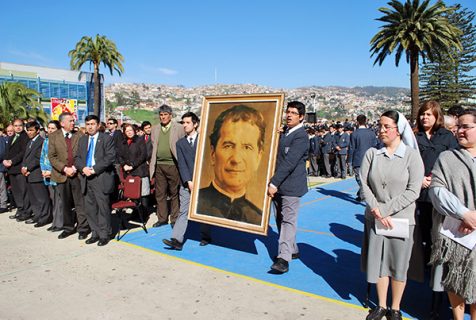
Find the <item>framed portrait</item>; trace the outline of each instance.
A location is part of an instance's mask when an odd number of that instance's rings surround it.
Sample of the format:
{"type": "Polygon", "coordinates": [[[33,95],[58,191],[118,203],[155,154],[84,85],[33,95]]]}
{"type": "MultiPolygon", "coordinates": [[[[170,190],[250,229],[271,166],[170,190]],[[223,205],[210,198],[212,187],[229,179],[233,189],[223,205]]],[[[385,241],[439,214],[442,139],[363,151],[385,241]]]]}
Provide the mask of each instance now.
{"type": "Polygon", "coordinates": [[[215,96],[204,97],[199,132],[193,181],[194,185],[191,196],[189,219],[200,222],[252,233],[266,235],[268,227],[271,200],[267,195],[267,185],[274,172],[279,136],[278,131],[281,124],[284,98],[284,93],[264,94],[215,96]]]}

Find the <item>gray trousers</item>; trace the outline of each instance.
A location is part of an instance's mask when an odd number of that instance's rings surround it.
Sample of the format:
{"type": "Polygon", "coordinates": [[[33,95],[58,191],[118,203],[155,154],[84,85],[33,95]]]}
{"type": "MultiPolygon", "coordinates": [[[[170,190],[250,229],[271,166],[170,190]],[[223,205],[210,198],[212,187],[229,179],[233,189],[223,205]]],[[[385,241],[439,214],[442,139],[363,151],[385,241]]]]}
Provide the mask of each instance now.
{"type": "Polygon", "coordinates": [[[323,154],[323,159],[326,172],[326,176],[327,175],[329,176],[333,174],[332,173],[330,165],[330,154],[326,153],[327,154],[323,154]]]}
{"type": "Polygon", "coordinates": [[[48,191],[47,186],[44,185],[43,181],[39,182],[28,182],[26,185],[32,211],[34,215],[35,220],[40,223],[48,223],[52,220],[51,204],[48,191]]]}
{"type": "MultiPolygon", "coordinates": [[[[179,192],[179,201],[180,205],[179,209],[179,213],[174,225],[172,233],[172,238],[174,238],[178,241],[182,243],[184,242],[184,237],[188,224],[188,215],[190,200],[190,191],[186,188],[181,185],[179,192]]],[[[201,239],[209,240],[211,239],[210,234],[210,226],[206,224],[200,224],[201,239]]]]}
{"type": "Polygon", "coordinates": [[[297,254],[299,251],[296,241],[297,222],[300,199],[300,197],[284,196],[277,194],[273,199],[273,203],[275,207],[276,219],[279,232],[278,249],[278,258],[281,258],[287,261],[291,261],[292,257],[292,254],[297,254]]]}
{"type": "Polygon", "coordinates": [[[344,178],[346,177],[347,169],[347,164],[346,160],[347,156],[346,154],[336,154],[336,166],[337,168],[336,172],[339,177],[344,178]]]}
{"type": "Polygon", "coordinates": [[[60,196],[59,190],[58,190],[57,186],[49,185],[48,187],[51,201],[52,205],[52,210],[53,218],[52,225],[53,227],[62,228],[63,226],[63,215],[62,202],[60,196]]]}
{"type": "Polygon", "coordinates": [[[0,172],[0,208],[7,208],[7,201],[8,199],[7,194],[7,190],[5,178],[5,174],[4,172],[0,172]]]}
{"type": "Polygon", "coordinates": [[[101,239],[108,239],[112,232],[111,223],[111,214],[110,195],[103,192],[104,187],[100,184],[98,175],[87,179],[87,186],[86,193],[84,196],[84,206],[88,223],[92,232],[92,237],[98,237],[101,239]]]}

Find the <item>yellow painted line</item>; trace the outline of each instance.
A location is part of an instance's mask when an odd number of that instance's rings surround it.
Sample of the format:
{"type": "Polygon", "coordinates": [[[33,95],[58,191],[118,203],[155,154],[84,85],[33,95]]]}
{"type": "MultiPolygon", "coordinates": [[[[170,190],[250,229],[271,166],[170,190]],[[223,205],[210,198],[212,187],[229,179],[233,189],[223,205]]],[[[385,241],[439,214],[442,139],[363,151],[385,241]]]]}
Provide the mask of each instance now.
{"type": "Polygon", "coordinates": [[[135,248],[141,249],[152,253],[160,255],[164,257],[176,260],[192,265],[204,268],[209,270],[216,271],[226,274],[252,281],[272,287],[276,288],[281,289],[302,295],[333,303],[360,310],[367,310],[367,309],[357,305],[326,297],[311,293],[300,290],[287,287],[262,280],[248,276],[233,272],[206,265],[182,258],[170,255],[157,251],[134,244],[126,242],[120,241],[115,242],[135,248]]]}

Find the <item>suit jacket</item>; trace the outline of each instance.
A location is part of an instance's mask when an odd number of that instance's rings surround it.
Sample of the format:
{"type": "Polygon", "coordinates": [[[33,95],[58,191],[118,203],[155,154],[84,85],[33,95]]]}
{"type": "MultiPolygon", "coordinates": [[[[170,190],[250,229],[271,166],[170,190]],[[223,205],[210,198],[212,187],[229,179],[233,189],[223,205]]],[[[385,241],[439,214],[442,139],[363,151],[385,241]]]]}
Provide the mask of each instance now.
{"type": "Polygon", "coordinates": [[[32,140],[29,141],[23,158],[22,167],[26,167],[30,173],[27,177],[27,182],[32,183],[43,182],[42,172],[40,165],[41,152],[44,140],[39,134],[35,141],[31,144],[32,140]]]}
{"type": "Polygon", "coordinates": [[[12,165],[6,170],[10,174],[20,174],[22,165],[23,157],[25,153],[29,140],[28,136],[26,132],[22,131],[19,136],[14,143],[12,143],[15,135],[8,138],[8,141],[5,158],[7,160],[12,160],[12,165]]]}
{"type": "MultiPolygon", "coordinates": [[[[95,144],[94,155],[95,164],[94,164],[93,169],[95,173],[91,178],[98,177],[98,184],[104,193],[108,194],[113,192],[115,188],[114,171],[114,165],[116,157],[115,147],[113,138],[109,135],[105,133],[99,132],[99,134],[95,144]]],[[[83,194],[85,194],[89,178],[82,174],[83,167],[86,167],[87,155],[88,149],[89,135],[84,135],[79,139],[78,148],[74,161],[75,166],[80,174],[79,175],[83,194]]]]}
{"type": "Polygon", "coordinates": [[[333,152],[334,148],[334,139],[333,134],[332,136],[330,132],[327,132],[323,137],[321,141],[321,148],[322,154],[329,154],[333,152]]]}
{"type": "MultiPolygon", "coordinates": [[[[149,168],[149,173],[151,178],[154,176],[157,156],[157,151],[159,138],[162,131],[160,123],[152,128],[150,139],[152,144],[152,151],[149,168]]],[[[171,152],[173,157],[176,162],[177,160],[176,142],[181,138],[184,137],[185,133],[182,126],[176,122],[173,122],[172,121],[170,131],[171,129],[169,143],[171,152]]]]}
{"type": "MultiPolygon", "coordinates": [[[[57,131],[49,135],[48,156],[52,166],[51,179],[57,183],[64,183],[68,177],[63,173],[63,170],[67,165],[68,156],[67,151],[67,147],[64,135],[62,130],[57,130],[57,131]]],[[[77,152],[79,139],[83,135],[79,132],[77,132],[72,135],[71,140],[73,152],[73,159],[77,152]]]]}
{"type": "Polygon", "coordinates": [[[271,183],[278,188],[278,192],[282,195],[299,197],[304,195],[308,191],[307,184],[307,180],[306,163],[308,151],[308,136],[304,128],[302,127],[285,136],[284,132],[281,134],[278,148],[278,152],[275,173],[271,179],[271,183]]]}
{"type": "MultiPolygon", "coordinates": [[[[109,132],[109,134],[112,138],[114,143],[115,149],[117,151],[121,146],[125,139],[123,133],[120,131],[122,130],[116,130],[112,133],[112,137],[111,135],[109,132]]],[[[119,159],[118,158],[118,153],[116,151],[116,163],[118,163],[119,159]]]]}
{"type": "Polygon", "coordinates": [[[178,168],[182,183],[184,187],[188,187],[187,182],[192,181],[193,177],[194,167],[197,148],[198,134],[195,139],[194,147],[191,146],[186,136],[178,140],[176,144],[178,168]]]}
{"type": "Polygon", "coordinates": [[[342,155],[346,155],[348,152],[348,148],[350,144],[350,135],[344,132],[342,134],[338,135],[336,135],[336,141],[337,139],[336,145],[340,147],[341,149],[337,151],[336,149],[336,154],[342,155]]]}
{"type": "Polygon", "coordinates": [[[372,148],[376,148],[378,141],[375,134],[373,130],[366,128],[357,128],[350,137],[350,141],[352,157],[352,163],[353,167],[360,167],[363,159],[364,155],[368,149],[372,148]]]}

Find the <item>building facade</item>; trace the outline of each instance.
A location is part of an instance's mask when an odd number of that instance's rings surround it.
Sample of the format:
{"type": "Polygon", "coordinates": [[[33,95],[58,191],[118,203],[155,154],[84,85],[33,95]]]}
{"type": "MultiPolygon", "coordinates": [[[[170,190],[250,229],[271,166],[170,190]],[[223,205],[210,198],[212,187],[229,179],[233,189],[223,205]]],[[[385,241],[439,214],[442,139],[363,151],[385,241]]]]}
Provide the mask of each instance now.
{"type": "MultiPolygon", "coordinates": [[[[41,94],[40,101],[45,111],[54,120],[63,111],[70,110],[74,112],[79,125],[84,125],[85,118],[88,114],[92,114],[94,109],[94,90],[93,73],[54,68],[27,65],[3,62],[0,62],[0,84],[4,82],[18,82],[23,84],[27,87],[35,90],[41,94]]],[[[100,96],[102,101],[101,106],[101,120],[104,121],[105,111],[104,90],[103,77],[101,74],[100,96]]]]}

